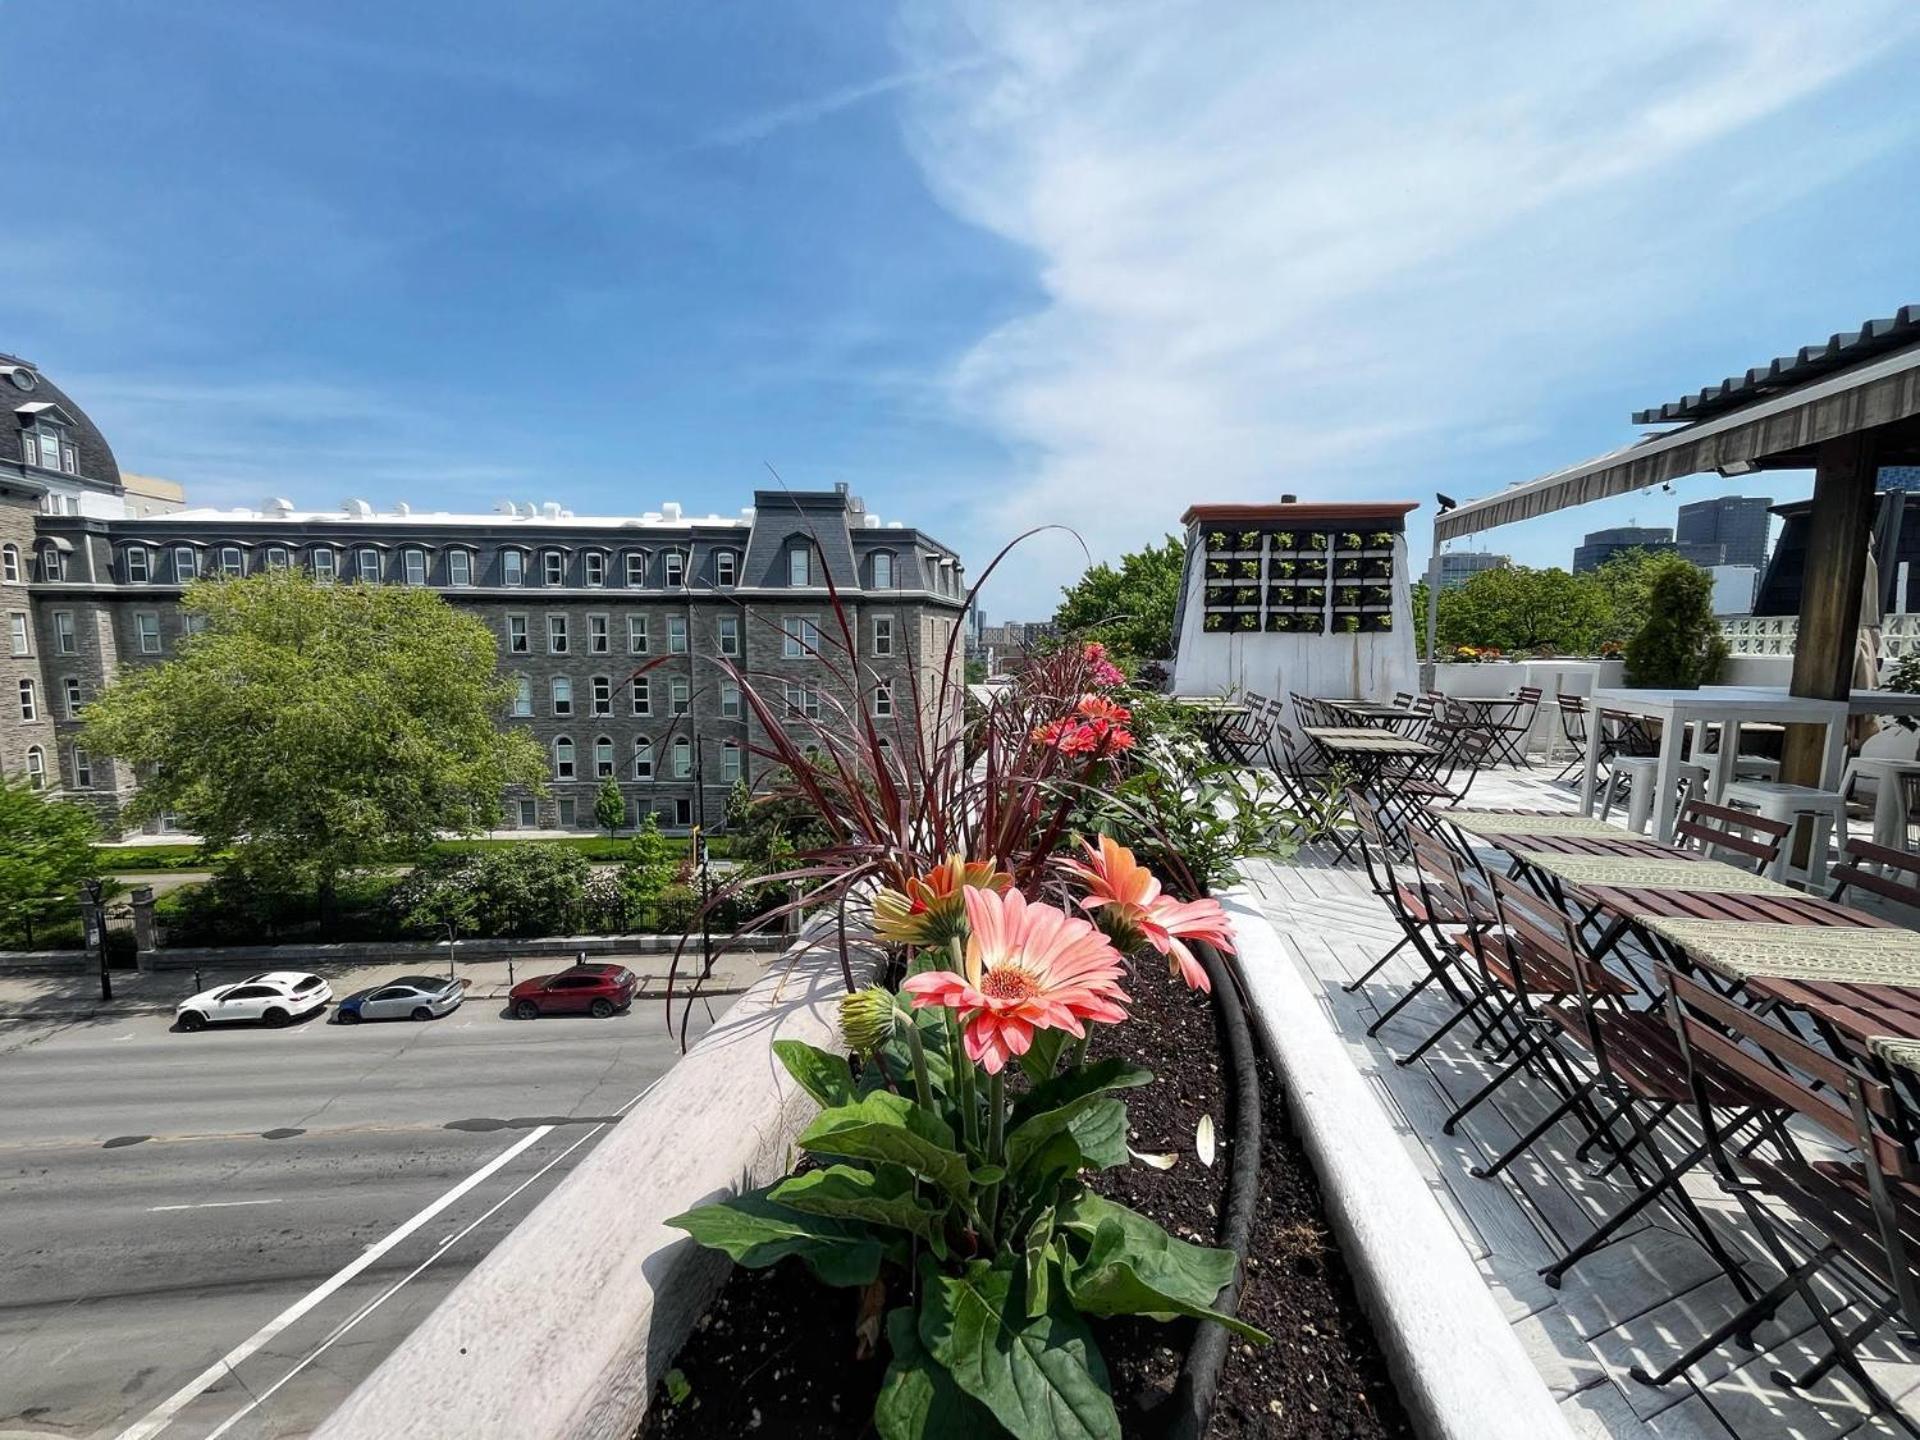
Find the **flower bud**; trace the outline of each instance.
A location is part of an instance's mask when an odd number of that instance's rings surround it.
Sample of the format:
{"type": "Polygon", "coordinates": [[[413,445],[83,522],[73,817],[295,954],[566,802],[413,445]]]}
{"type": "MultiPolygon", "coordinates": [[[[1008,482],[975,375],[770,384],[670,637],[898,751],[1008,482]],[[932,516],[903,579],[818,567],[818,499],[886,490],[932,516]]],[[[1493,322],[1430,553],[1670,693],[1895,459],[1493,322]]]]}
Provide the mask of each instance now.
{"type": "Polygon", "coordinates": [[[847,995],[840,1002],[840,1026],[848,1047],[863,1055],[875,1053],[891,1039],[895,1010],[893,996],[883,987],[871,986],[847,995]]]}

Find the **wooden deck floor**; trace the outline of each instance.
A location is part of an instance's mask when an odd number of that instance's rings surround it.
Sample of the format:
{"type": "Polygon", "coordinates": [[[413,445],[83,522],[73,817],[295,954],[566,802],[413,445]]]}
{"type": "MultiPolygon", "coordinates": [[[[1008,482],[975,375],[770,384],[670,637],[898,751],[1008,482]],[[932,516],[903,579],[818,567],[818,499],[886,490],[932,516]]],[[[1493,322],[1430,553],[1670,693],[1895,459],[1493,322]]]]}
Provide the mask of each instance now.
{"type": "MultiPolygon", "coordinates": [[[[1758,1333],[1758,1353],[1728,1345],[1665,1388],[1654,1390],[1629,1377],[1635,1363],[1656,1371],[1732,1312],[1737,1293],[1692,1234],[1658,1205],[1551,1289],[1536,1274],[1634,1194],[1631,1188],[1594,1178],[1572,1155],[1581,1133],[1563,1125],[1493,1181],[1473,1178],[1468,1168],[1503,1151],[1552,1107],[1553,1093],[1521,1076],[1448,1137],[1440,1133],[1443,1117],[1493,1072],[1459,1030],[1409,1068],[1394,1063],[1451,1012],[1439,1001],[1417,1000],[1370,1040],[1364,1031],[1418,974],[1418,962],[1397,960],[1352,995],[1344,992],[1399,936],[1360,868],[1304,853],[1292,862],[1247,864],[1247,878],[1372,1086],[1578,1436],[1635,1440],[1828,1440],[1900,1435],[1899,1425],[1870,1413],[1864,1399],[1846,1379],[1829,1377],[1808,1394],[1778,1384],[1775,1369],[1798,1371],[1818,1357],[1820,1332],[1805,1305],[1795,1302],[1758,1333]]],[[[1492,771],[1474,787],[1473,804],[1573,809],[1573,794],[1530,772],[1492,771]]],[[[1688,1187],[1763,1285],[1776,1276],[1735,1204],[1700,1170],[1688,1187]]],[[[1884,1326],[1863,1352],[1881,1383],[1920,1422],[1920,1362],[1884,1326]]],[[[1848,1299],[1835,1290],[1828,1307],[1839,1313],[1848,1299]]]]}

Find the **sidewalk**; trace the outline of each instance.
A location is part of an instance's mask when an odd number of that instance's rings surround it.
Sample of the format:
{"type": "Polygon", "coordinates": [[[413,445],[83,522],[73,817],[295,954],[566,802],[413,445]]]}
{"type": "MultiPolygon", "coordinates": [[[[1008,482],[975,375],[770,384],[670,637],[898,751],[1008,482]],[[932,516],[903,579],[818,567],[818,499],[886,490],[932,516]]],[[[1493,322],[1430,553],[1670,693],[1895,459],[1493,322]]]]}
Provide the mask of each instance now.
{"type": "MultiPolygon", "coordinates": [[[[165,1013],[197,990],[242,980],[260,968],[204,967],[197,980],[193,970],[146,972],[115,970],[112,975],[113,1001],[101,1000],[97,973],[0,975],[0,1022],[27,1020],[72,1020],[165,1013]]],[[[469,982],[467,1001],[504,1001],[513,983],[564,969],[571,962],[558,956],[511,961],[494,959],[458,962],[456,973],[469,982]]],[[[314,967],[330,984],[337,998],[407,974],[442,974],[445,967],[411,959],[382,964],[314,967]]],[[[735,995],[745,990],[781,958],[781,951],[768,950],[717,955],[712,974],[699,989],[705,995],[735,995]]],[[[673,956],[656,954],[640,956],[595,956],[592,963],[621,963],[641,978],[635,1002],[665,997],[673,956]]],[[[700,973],[698,949],[690,949],[673,984],[675,995],[686,993],[700,973]]]]}

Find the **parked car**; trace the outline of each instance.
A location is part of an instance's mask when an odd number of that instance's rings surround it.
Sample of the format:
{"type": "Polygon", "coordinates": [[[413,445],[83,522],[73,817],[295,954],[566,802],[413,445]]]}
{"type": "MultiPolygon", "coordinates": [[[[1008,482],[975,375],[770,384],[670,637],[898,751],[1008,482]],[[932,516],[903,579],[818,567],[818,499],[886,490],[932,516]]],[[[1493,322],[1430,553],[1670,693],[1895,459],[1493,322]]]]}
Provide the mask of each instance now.
{"type": "Polygon", "coordinates": [[[176,1022],[183,1030],[198,1031],[209,1024],[243,1022],[280,1026],[325,1006],[334,998],[329,983],[317,975],[301,972],[265,972],[233,984],[211,988],[186,999],[176,1006],[176,1022]]]}
{"type": "Polygon", "coordinates": [[[354,992],[340,1001],[335,1016],[341,1024],[352,1024],[364,1020],[409,1019],[415,1021],[425,1021],[449,1014],[461,1005],[467,983],[459,979],[413,975],[402,977],[354,992]]]}
{"type": "Polygon", "coordinates": [[[533,1019],[544,1015],[585,1013],[601,1019],[630,1007],[639,979],[624,966],[606,964],[602,965],[577,965],[558,973],[521,982],[510,991],[511,1014],[520,1019],[533,1019]]]}

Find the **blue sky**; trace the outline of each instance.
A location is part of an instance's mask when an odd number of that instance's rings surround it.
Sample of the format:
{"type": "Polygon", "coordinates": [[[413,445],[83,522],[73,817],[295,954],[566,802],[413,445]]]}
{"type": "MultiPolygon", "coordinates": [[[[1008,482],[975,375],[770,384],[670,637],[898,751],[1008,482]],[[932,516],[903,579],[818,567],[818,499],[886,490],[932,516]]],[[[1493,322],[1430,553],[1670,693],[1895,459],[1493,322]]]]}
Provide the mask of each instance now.
{"type": "MultiPolygon", "coordinates": [[[[984,596],[997,617],[1043,615],[1088,551],[1105,558],[1167,531],[1195,499],[1476,496],[1630,440],[1627,414],[1915,299],[1918,10],[1907,4],[1659,3],[1556,8],[1519,27],[1505,4],[1312,7],[1186,3],[687,5],[104,3],[0,3],[9,40],[9,202],[0,211],[0,346],[41,362],[104,424],[125,467],[181,480],[200,501],[487,507],[495,498],[555,499],[583,511],[738,508],[772,465],[795,487],[846,480],[878,510],[958,543],[975,572],[1020,528],[1071,525],[1029,543],[984,596]]],[[[1527,563],[1565,563],[1579,532],[1616,523],[1669,523],[1675,502],[1740,488],[1703,477],[1673,496],[1627,497],[1484,537],[1527,563]]],[[[1763,493],[1804,494],[1805,477],[1777,476],[1763,493]]]]}

